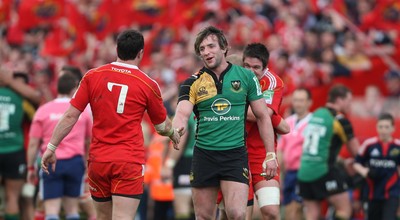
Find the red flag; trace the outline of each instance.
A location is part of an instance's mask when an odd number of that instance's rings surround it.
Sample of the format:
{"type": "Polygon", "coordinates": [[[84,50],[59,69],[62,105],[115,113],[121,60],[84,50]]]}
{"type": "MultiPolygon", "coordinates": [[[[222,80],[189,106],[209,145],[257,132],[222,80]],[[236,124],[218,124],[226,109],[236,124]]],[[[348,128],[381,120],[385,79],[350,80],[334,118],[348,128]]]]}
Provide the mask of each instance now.
{"type": "Polygon", "coordinates": [[[150,25],[156,23],[167,24],[170,22],[169,15],[169,0],[130,0],[130,3],[128,4],[131,21],[134,23],[137,23],[141,25],[150,25]]]}
{"type": "Polygon", "coordinates": [[[187,28],[191,29],[197,17],[202,17],[203,12],[202,11],[203,6],[202,8],[203,1],[197,0],[176,0],[170,9],[172,17],[172,22],[173,26],[178,27],[182,25],[186,27],[187,28]]]}
{"type": "Polygon", "coordinates": [[[18,22],[19,26],[23,29],[28,29],[40,25],[51,25],[61,17],[64,16],[64,8],[65,0],[23,0],[20,4],[18,10],[19,19],[18,22]]]}
{"type": "Polygon", "coordinates": [[[101,4],[97,7],[97,10],[92,11],[87,14],[87,21],[89,26],[89,31],[95,34],[98,39],[101,40],[114,31],[111,18],[112,18],[112,11],[115,9],[113,0],[103,0],[101,4]]]}
{"type": "Polygon", "coordinates": [[[5,24],[9,23],[11,7],[11,0],[0,0],[0,24],[5,24]]]}

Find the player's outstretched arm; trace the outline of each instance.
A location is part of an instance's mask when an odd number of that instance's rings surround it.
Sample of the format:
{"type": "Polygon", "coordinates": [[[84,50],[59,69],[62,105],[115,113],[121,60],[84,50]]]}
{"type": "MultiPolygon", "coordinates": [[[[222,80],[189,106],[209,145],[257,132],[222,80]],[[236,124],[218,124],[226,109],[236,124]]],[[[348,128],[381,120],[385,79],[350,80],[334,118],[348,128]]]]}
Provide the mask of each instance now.
{"type": "Polygon", "coordinates": [[[51,166],[53,171],[55,170],[55,166],[56,162],[55,152],[57,148],[60,143],[69,133],[70,132],[77,121],[78,120],[81,113],[78,109],[71,105],[70,106],[67,110],[63,115],[60,120],[57,124],[54,130],[51,138],[49,144],[48,142],[47,148],[44,154],[43,153],[42,161],[41,165],[43,170],[48,174],[49,174],[48,170],[49,166],[51,166]]]}
{"type": "Polygon", "coordinates": [[[251,101],[250,104],[253,112],[257,119],[257,124],[259,129],[260,135],[263,141],[266,151],[266,158],[263,164],[263,170],[265,170],[265,176],[268,180],[272,178],[276,175],[277,169],[277,164],[275,151],[274,146],[274,135],[270,116],[269,116],[267,107],[262,99],[257,99],[259,100],[251,101]]]}

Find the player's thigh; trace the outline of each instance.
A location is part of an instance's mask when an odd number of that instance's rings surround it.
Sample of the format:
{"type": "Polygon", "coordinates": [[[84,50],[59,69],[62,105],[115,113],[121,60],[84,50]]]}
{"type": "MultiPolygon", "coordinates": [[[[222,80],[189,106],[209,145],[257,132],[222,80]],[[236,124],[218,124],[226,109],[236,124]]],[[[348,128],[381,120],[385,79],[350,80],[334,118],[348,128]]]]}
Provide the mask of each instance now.
{"type": "Polygon", "coordinates": [[[279,182],[274,179],[270,179],[272,180],[264,180],[257,183],[254,187],[255,192],[257,199],[259,207],[261,208],[265,206],[279,206],[280,204],[280,189],[279,182]]]}
{"type": "Polygon", "coordinates": [[[96,219],[99,220],[108,220],[112,219],[112,204],[113,204],[111,200],[105,201],[99,201],[93,200],[93,205],[95,209],[96,213],[96,219]]]}
{"type": "Polygon", "coordinates": [[[226,211],[229,217],[229,210],[237,210],[237,211],[245,213],[246,211],[247,204],[248,198],[248,193],[249,187],[247,184],[233,181],[221,181],[221,191],[222,191],[225,208],[226,211]]]}
{"type": "Polygon", "coordinates": [[[174,199],[173,206],[174,204],[175,215],[190,215],[192,207],[192,196],[191,189],[189,188],[180,188],[178,189],[174,189],[174,199]]]}
{"type": "Polygon", "coordinates": [[[112,197],[113,209],[112,207],[113,212],[112,217],[113,220],[130,220],[134,219],[135,216],[140,202],[140,199],[122,196],[118,196],[114,195],[112,197]]]}
{"type": "Polygon", "coordinates": [[[203,218],[211,218],[213,217],[216,211],[216,203],[217,197],[218,187],[192,187],[192,196],[194,208],[196,216],[196,218],[202,219],[203,218]]]}
{"type": "Polygon", "coordinates": [[[348,192],[340,192],[342,193],[335,194],[328,197],[328,200],[330,204],[334,206],[336,210],[352,211],[351,210],[350,197],[348,192]]]}

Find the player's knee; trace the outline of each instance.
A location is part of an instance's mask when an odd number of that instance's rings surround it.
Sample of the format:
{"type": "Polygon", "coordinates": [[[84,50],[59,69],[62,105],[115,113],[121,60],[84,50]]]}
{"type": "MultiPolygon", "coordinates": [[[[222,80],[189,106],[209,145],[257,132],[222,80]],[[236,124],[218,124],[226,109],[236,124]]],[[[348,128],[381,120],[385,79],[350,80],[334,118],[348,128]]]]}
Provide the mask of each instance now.
{"type": "Polygon", "coordinates": [[[265,206],[261,208],[261,212],[264,219],[275,220],[280,219],[279,206],[277,205],[271,205],[269,206],[265,206]]]}
{"type": "Polygon", "coordinates": [[[227,218],[229,219],[236,220],[240,220],[245,219],[246,215],[246,209],[238,209],[234,208],[230,208],[225,210],[226,212],[227,218]]]}

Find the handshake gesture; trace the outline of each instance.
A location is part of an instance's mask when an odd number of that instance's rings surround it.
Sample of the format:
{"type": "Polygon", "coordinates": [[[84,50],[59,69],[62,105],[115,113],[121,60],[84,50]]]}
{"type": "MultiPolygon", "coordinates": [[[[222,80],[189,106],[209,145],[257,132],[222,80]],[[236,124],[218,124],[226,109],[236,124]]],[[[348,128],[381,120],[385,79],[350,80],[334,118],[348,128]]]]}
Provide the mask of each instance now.
{"type": "Polygon", "coordinates": [[[184,128],[182,127],[180,128],[172,128],[172,129],[169,135],[168,136],[173,143],[173,145],[174,149],[179,150],[179,146],[178,146],[180,141],[180,137],[184,134],[184,128]]]}

